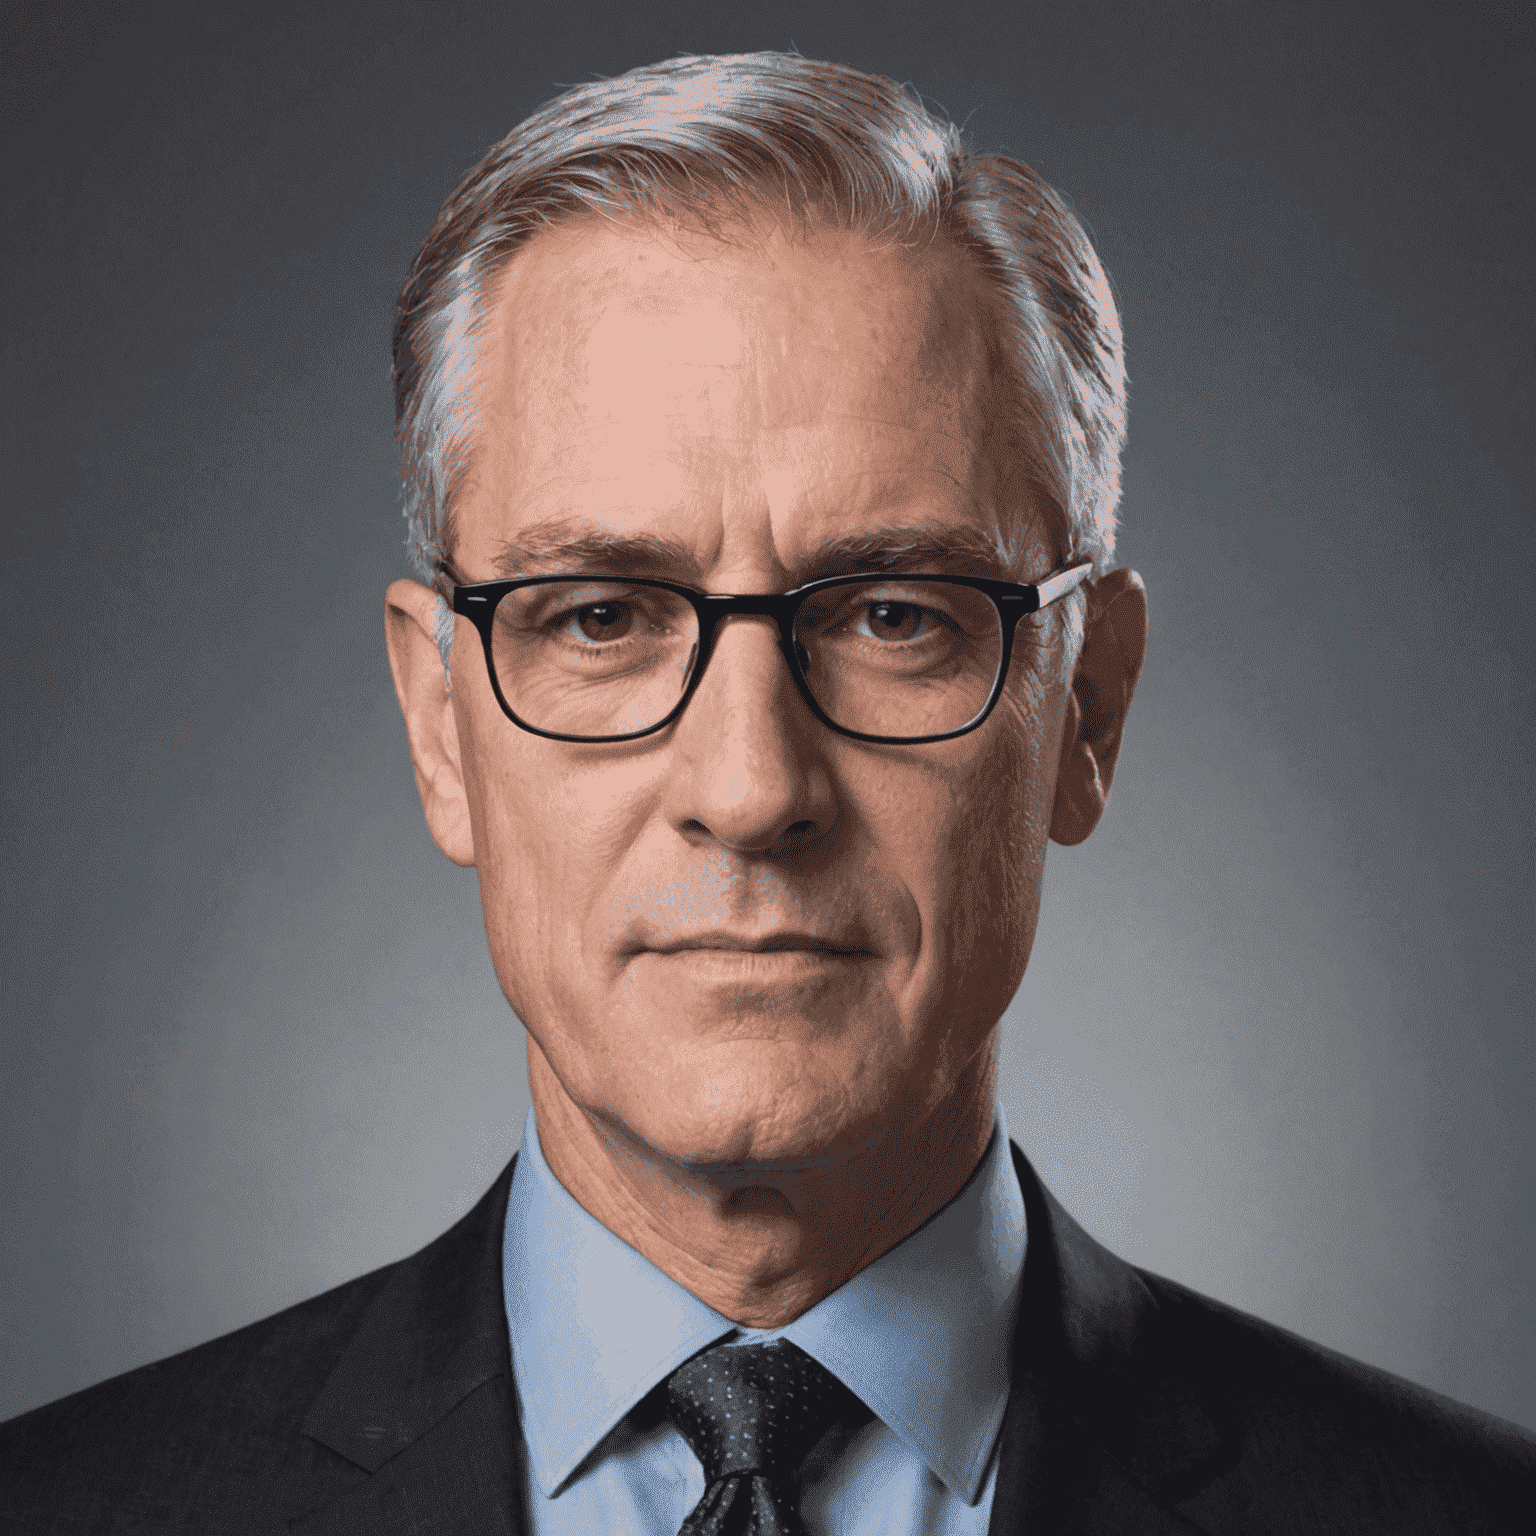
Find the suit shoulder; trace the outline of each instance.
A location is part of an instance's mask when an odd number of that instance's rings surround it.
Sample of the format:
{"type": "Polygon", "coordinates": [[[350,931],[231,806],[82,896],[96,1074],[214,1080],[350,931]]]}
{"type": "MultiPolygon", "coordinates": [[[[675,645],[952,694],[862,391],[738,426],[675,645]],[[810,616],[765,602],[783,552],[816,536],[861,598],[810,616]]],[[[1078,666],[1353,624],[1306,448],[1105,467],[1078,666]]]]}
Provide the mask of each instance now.
{"type": "MultiPolygon", "coordinates": [[[[116,1509],[112,1529],[178,1529],[168,1510],[155,1514],[156,1490],[200,1485],[230,1496],[323,1472],[330,1455],[300,1438],[297,1427],[367,1307],[397,1268],[397,1264],[376,1270],[223,1336],[101,1382],[0,1424],[0,1515],[52,1531],[97,1528],[98,1511],[116,1509]],[[314,1459],[312,1467],[295,1466],[295,1457],[314,1459]]],[[[188,1529],[247,1529],[207,1506],[188,1529]]]]}
{"type": "MultiPolygon", "coordinates": [[[[1385,1488],[1397,1489],[1409,1504],[1441,1506],[1464,1521],[1446,1529],[1503,1530],[1501,1512],[1536,1492],[1536,1438],[1519,1426],[1333,1350],[1157,1275],[1138,1271],[1157,1302],[1163,1344],[1240,1426],[1245,1475],[1250,1484],[1331,1489],[1341,1508],[1348,1507],[1352,1489],[1379,1500],[1385,1488]]],[[[1419,1528],[1410,1515],[1401,1529],[1419,1528]]]]}

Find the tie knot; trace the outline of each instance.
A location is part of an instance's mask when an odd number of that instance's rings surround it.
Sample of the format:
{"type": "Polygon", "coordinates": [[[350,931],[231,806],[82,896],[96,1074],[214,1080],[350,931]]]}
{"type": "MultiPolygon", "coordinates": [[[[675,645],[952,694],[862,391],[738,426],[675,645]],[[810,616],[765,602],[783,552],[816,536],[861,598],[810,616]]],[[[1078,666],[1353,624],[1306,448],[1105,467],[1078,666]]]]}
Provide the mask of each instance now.
{"type": "Polygon", "coordinates": [[[850,1393],[830,1373],[790,1341],[780,1340],[765,1344],[716,1346],[690,1359],[666,1381],[669,1417],[701,1462],[707,1485],[737,1474],[754,1473],[776,1480],[789,1480],[816,1443],[853,1401],[850,1393]]]}

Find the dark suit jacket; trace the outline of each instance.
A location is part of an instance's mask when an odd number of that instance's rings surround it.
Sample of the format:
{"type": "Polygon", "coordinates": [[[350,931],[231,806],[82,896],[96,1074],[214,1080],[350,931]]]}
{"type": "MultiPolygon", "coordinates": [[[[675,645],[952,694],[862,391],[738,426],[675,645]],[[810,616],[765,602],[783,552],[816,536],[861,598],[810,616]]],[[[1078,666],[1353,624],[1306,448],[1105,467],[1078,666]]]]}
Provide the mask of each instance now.
{"type": "MultiPolygon", "coordinates": [[[[1536,1505],[1536,1441],[1515,1427],[1335,1354],[1124,1263],[1091,1240],[1054,1201],[1015,1147],[1030,1236],[991,1532],[1108,1534],[1527,1531],[1536,1505]]],[[[523,1531],[517,1416],[502,1295],[501,1244],[512,1167],[458,1225],[417,1254],[239,1331],[0,1425],[0,1530],[7,1532],[299,1533],[303,1536],[474,1536],[523,1531]]]]}

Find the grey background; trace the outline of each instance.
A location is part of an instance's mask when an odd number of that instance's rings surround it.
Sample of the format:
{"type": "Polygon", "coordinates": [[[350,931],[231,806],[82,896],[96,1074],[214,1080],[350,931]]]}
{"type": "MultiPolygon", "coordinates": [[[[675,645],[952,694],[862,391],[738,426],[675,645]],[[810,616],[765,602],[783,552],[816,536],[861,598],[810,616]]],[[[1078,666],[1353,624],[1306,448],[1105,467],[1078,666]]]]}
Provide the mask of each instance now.
{"type": "Polygon", "coordinates": [[[393,296],[440,201],[487,144],[563,84],[679,52],[795,45],[911,81],[989,146],[1024,155],[1084,211],[1123,297],[1134,389],[1121,553],[1148,578],[1153,648],[1106,824],[1082,850],[1053,850],[1038,948],[1006,1027],[1004,1097],[1013,1131],[1085,1224],[1129,1257],[1351,1353],[1536,1426],[1529,1016],[1533,977],[1532,396],[1531,9],[1523,6],[778,4],[273,6],[9,6],[5,12],[6,831],[0,1221],[4,1268],[0,1417],[228,1329],[415,1248],[465,1210],[515,1145],[527,1099],[520,1031],[494,985],[472,875],[445,864],[425,834],[380,642],[382,589],[405,568],[392,472],[388,345],[393,296]]]}

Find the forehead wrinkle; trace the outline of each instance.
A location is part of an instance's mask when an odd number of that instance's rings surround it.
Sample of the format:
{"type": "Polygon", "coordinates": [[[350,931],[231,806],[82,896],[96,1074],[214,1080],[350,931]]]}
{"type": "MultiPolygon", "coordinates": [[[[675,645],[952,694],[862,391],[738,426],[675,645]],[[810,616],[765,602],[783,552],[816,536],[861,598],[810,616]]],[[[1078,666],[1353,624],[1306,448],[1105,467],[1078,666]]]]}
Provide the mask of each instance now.
{"type": "MultiPolygon", "coordinates": [[[[710,568],[729,536],[726,525],[752,501],[770,507],[765,534],[780,570],[793,557],[792,523],[772,515],[776,503],[811,512],[826,493],[825,476],[837,477],[837,444],[808,445],[821,485],[804,484],[792,495],[782,482],[770,495],[729,475],[723,485],[711,471],[752,439],[776,438],[837,423],[863,427],[876,439],[889,437],[874,456],[887,462],[872,472],[898,480],[920,470],[958,495],[1007,544],[1025,544],[1032,519],[1006,493],[1008,455],[997,452],[1000,430],[984,305],[975,302],[973,273],[959,252],[930,253],[916,265],[926,268],[910,330],[881,308],[879,262],[865,267],[857,286],[873,298],[873,308],[857,303],[852,328],[831,339],[826,368],[798,378],[814,397],[791,403],[791,420],[772,420],[749,408],[747,423],[732,415],[714,420],[702,434],[672,429],[645,454],[664,483],[668,465],[681,475],[655,505],[624,499],[623,520],[681,523],[694,550],[686,563],[710,568]],[[917,419],[891,411],[898,402],[862,396],[891,365],[898,365],[917,419]],[[857,385],[848,410],[827,399],[841,386],[857,385]]],[[[626,239],[585,276],[592,303],[543,305],[530,301],[552,280],[561,288],[562,241],[579,237],[575,228],[542,234],[502,276],[493,325],[480,359],[495,371],[507,408],[499,459],[517,480],[541,482],[516,498],[552,509],[572,501],[561,476],[572,440],[603,444],[612,422],[566,420],[573,432],[554,461],[538,451],[523,407],[537,386],[546,408],[552,406],[546,385],[530,379],[525,348],[547,340],[566,356],[587,354],[592,331],[621,299],[639,323],[669,320],[688,304],[664,258],[647,239],[626,239]],[[547,496],[557,482],[566,495],[547,496]],[[639,276],[638,290],[625,287],[639,276]]],[[[761,370],[772,367],[797,335],[793,328],[755,335],[749,321],[744,334],[733,325],[732,360],[696,358],[693,365],[716,378],[733,375],[745,399],[757,396],[761,370]]],[[[571,547],[536,547],[514,528],[502,552],[505,561],[572,556],[571,547]]],[[[872,253],[841,243],[829,265],[844,268],[872,253]]],[[[683,545],[671,541],[665,551],[653,545],[652,557],[676,562],[685,552],[683,545]]],[[[579,387],[594,360],[585,355],[585,366],[563,382],[579,387]]],[[[874,497],[854,515],[861,522],[888,493],[874,497]]],[[[744,252],[724,253],[724,266],[740,264],[744,252]]],[[[618,492],[617,475],[600,476],[618,492]]],[[[804,288],[808,274],[799,270],[794,279],[804,288]]]]}

